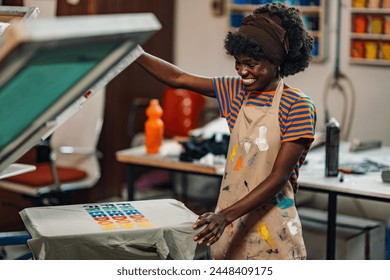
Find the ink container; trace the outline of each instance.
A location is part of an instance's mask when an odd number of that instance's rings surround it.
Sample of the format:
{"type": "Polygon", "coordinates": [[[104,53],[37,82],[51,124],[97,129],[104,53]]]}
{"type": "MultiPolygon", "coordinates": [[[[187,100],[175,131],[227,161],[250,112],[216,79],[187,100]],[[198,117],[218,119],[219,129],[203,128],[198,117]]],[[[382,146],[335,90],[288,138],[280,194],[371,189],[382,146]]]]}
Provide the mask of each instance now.
{"type": "Polygon", "coordinates": [[[326,137],[325,148],[326,152],[325,159],[325,177],[337,177],[339,170],[338,171],[339,163],[339,156],[340,134],[340,126],[335,118],[331,118],[329,122],[326,125],[326,137]]]}

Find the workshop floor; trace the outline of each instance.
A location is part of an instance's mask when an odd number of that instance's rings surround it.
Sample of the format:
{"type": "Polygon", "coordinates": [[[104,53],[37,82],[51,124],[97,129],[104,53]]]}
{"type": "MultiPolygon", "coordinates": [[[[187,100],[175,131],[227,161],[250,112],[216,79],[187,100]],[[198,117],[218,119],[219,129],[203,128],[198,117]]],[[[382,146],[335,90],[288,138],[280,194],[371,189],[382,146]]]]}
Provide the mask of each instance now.
{"type": "Polygon", "coordinates": [[[0,260],[14,260],[21,256],[27,252],[29,251],[29,249],[27,245],[17,245],[13,246],[8,246],[0,247],[0,260]]]}
{"type": "MultiPolygon", "coordinates": [[[[14,260],[21,256],[28,251],[29,251],[29,249],[27,245],[18,245],[16,246],[5,246],[1,248],[0,249],[0,260],[14,260]]],[[[196,249],[194,259],[197,260],[206,260],[207,252],[207,247],[204,245],[199,245],[196,249]]]]}
{"type": "MultiPolygon", "coordinates": [[[[0,248],[0,260],[14,260],[28,251],[29,249],[27,245],[19,245],[15,246],[7,246],[0,248]]],[[[201,245],[196,248],[194,259],[197,260],[206,260],[207,250],[206,246],[205,245],[201,245]]]]}

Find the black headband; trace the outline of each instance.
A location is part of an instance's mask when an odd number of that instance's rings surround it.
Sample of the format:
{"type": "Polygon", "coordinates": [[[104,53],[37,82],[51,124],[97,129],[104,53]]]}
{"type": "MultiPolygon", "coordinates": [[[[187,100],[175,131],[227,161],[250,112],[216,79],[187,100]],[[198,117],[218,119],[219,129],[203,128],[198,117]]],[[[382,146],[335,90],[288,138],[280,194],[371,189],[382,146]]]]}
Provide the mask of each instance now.
{"type": "Polygon", "coordinates": [[[247,16],[243,19],[242,24],[237,33],[249,38],[253,39],[260,45],[268,59],[280,65],[283,61],[284,57],[288,54],[289,50],[289,45],[285,29],[281,25],[281,21],[279,17],[266,14],[255,14],[247,16]]]}

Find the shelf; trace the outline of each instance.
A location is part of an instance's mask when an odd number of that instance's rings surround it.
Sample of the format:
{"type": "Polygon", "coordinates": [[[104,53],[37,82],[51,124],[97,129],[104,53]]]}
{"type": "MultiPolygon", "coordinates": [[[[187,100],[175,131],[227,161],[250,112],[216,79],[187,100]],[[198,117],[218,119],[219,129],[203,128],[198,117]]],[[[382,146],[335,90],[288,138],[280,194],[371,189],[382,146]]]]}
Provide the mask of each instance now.
{"type": "Polygon", "coordinates": [[[317,57],[313,57],[311,61],[315,63],[319,63],[324,62],[324,58],[316,56],[317,57]]]}
{"type": "Polygon", "coordinates": [[[350,63],[353,64],[369,65],[386,66],[390,66],[390,60],[372,59],[366,59],[350,58],[350,63]]]}
{"type": "MultiPolygon", "coordinates": [[[[390,60],[388,59],[390,55],[390,38],[388,17],[390,17],[390,8],[359,8],[351,7],[350,11],[351,23],[349,36],[350,46],[350,63],[355,64],[379,66],[390,66],[390,60]],[[375,31],[372,33],[369,31],[375,31]]],[[[353,0],[351,0],[351,5],[352,7],[353,0]]]]}
{"type": "Polygon", "coordinates": [[[390,9],[378,8],[351,8],[351,13],[358,14],[390,14],[390,9]]]}
{"type": "Polygon", "coordinates": [[[381,34],[363,33],[351,33],[350,36],[351,39],[355,39],[370,40],[390,40],[390,34],[381,34]]]}
{"type": "MultiPolygon", "coordinates": [[[[310,31],[310,34],[315,38],[319,38],[323,36],[322,32],[318,31],[310,31]]],[[[229,31],[234,32],[238,31],[238,28],[231,27],[230,26],[229,31]]]]}
{"type": "Polygon", "coordinates": [[[318,31],[310,31],[310,33],[313,37],[318,38],[322,37],[322,32],[318,31]]]}
{"type": "MultiPolygon", "coordinates": [[[[228,9],[231,10],[241,12],[251,12],[260,5],[250,4],[228,4],[228,9]]],[[[300,6],[296,5],[293,7],[296,7],[301,10],[302,13],[318,13],[322,11],[321,7],[319,6],[300,6]]]]}

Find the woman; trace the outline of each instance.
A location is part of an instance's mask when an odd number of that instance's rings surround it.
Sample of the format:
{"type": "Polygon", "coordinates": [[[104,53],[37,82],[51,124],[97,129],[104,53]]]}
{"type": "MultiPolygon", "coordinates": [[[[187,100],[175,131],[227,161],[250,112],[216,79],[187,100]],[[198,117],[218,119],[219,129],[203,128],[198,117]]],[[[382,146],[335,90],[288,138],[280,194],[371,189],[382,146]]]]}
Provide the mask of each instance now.
{"type": "Polygon", "coordinates": [[[293,197],[298,189],[298,173],[314,138],[316,118],[316,109],[311,99],[298,90],[285,84],[282,78],[303,71],[308,65],[310,61],[313,39],[304,28],[299,10],[279,3],[273,3],[260,6],[244,19],[238,31],[234,33],[229,32],[225,40],[225,50],[235,58],[235,68],[239,77],[226,77],[210,78],[190,74],[169,63],[144,52],[136,62],[159,80],[172,87],[189,89],[204,95],[217,98],[221,116],[227,120],[231,133],[226,165],[216,209],[214,213],[208,212],[200,216],[193,226],[195,230],[204,227],[193,238],[200,244],[204,243],[211,247],[211,258],[216,259],[306,259],[306,252],[300,222],[293,197]]]}

